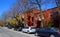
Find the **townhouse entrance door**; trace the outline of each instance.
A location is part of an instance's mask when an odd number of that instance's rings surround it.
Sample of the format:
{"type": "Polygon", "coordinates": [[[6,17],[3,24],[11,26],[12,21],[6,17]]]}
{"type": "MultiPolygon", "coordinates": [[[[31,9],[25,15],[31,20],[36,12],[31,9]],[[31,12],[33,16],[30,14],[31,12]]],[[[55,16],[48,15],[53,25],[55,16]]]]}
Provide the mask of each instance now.
{"type": "Polygon", "coordinates": [[[37,21],[37,27],[38,29],[41,25],[41,21],[37,21]]]}
{"type": "Polygon", "coordinates": [[[59,28],[59,20],[54,20],[54,26],[57,28],[59,28]]]}

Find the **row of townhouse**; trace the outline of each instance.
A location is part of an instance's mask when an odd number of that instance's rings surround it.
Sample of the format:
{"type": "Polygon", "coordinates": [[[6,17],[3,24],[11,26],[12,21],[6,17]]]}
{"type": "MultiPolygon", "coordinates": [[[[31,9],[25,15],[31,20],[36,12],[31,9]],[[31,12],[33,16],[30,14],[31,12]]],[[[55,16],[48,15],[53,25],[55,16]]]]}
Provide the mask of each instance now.
{"type": "Polygon", "coordinates": [[[31,9],[27,11],[23,14],[20,14],[21,20],[24,19],[25,19],[24,24],[26,26],[36,26],[34,27],[38,26],[36,27],[41,27],[46,25],[46,22],[50,20],[51,22],[53,19],[53,26],[58,27],[60,26],[59,23],[60,25],[60,19],[59,21],[60,17],[59,19],[60,13],[60,9],[57,7],[49,9],[48,10],[42,11],[43,17],[42,15],[43,23],[42,25],[41,20],[42,22],[41,17],[41,15],[39,10],[34,8],[31,9]]]}

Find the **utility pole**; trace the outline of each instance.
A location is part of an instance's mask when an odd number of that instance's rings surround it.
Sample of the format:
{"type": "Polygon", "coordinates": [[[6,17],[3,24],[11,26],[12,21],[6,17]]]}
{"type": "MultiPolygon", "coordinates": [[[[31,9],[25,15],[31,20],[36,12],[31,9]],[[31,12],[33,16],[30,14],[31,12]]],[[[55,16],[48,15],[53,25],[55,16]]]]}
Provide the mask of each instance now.
{"type": "Polygon", "coordinates": [[[35,1],[38,3],[35,3],[39,6],[41,18],[41,27],[43,27],[43,21],[42,17],[43,15],[41,5],[41,0],[40,0],[40,4],[38,1],[38,0],[35,1]]]}
{"type": "MultiPolygon", "coordinates": [[[[56,6],[57,4],[59,15],[60,13],[60,0],[55,0],[56,6]]],[[[59,30],[60,28],[60,19],[59,21],[59,30]]],[[[60,15],[58,16],[59,20],[60,18],[59,19],[60,15]]]]}

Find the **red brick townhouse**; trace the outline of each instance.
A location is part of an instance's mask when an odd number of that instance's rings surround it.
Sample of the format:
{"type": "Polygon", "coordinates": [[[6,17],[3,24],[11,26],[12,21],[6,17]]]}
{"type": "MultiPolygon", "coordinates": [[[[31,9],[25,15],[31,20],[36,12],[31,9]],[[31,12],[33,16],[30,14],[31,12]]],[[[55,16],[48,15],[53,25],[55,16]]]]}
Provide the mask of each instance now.
{"type": "MultiPolygon", "coordinates": [[[[36,22],[37,18],[40,18],[40,15],[39,10],[38,10],[34,8],[31,9],[26,12],[26,25],[31,26],[35,26],[36,28],[36,24],[37,20],[36,22]]],[[[41,24],[40,22],[39,24],[41,24]]]]}
{"type": "MultiPolygon", "coordinates": [[[[54,7],[56,8],[53,8],[43,11],[44,19],[44,23],[46,23],[46,22],[50,20],[50,21],[54,21],[52,22],[54,27],[59,27],[60,25],[59,26],[60,22],[60,8],[58,7],[54,7]]],[[[45,26],[46,24],[43,25],[45,26]]]]}
{"type": "MultiPolygon", "coordinates": [[[[42,26],[41,21],[41,20],[40,16],[41,18],[40,11],[34,8],[33,8],[27,11],[26,12],[25,16],[26,20],[26,25],[29,26],[35,26],[36,28],[37,24],[37,20],[40,19],[40,21],[38,22],[40,25],[37,25],[41,27],[42,26]]],[[[44,25],[43,26],[47,25],[45,23],[49,20],[53,20],[54,26],[58,27],[60,23],[58,22],[60,22],[59,19],[60,13],[59,12],[59,8],[57,7],[49,9],[48,10],[42,11],[44,18],[44,25]]]]}

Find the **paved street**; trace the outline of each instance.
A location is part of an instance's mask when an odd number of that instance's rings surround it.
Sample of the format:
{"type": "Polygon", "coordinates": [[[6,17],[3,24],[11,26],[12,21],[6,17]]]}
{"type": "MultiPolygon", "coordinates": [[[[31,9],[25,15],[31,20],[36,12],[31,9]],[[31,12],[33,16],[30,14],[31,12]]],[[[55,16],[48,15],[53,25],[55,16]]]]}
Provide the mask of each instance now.
{"type": "Polygon", "coordinates": [[[13,29],[9,29],[2,27],[0,27],[0,37],[37,37],[32,34],[29,34],[16,31],[12,30],[13,29]]]}

